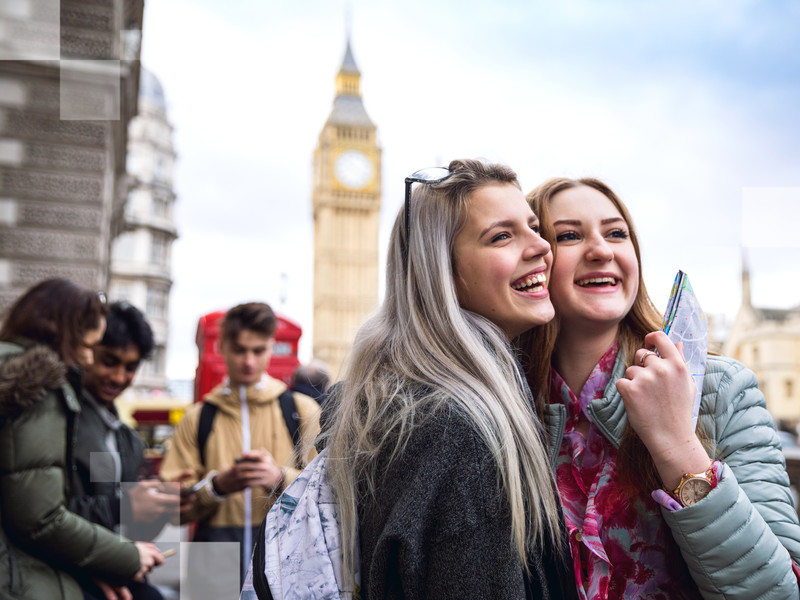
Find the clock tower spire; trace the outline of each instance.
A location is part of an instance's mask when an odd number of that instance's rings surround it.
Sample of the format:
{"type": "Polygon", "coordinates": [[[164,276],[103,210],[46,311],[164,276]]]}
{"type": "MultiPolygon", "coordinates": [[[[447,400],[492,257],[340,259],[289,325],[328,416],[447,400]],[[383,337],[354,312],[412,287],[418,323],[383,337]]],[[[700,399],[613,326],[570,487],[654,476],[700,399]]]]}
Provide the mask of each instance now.
{"type": "Polygon", "coordinates": [[[335,95],[331,112],[319,136],[313,159],[314,166],[312,200],[314,219],[314,307],[313,352],[315,357],[327,362],[335,375],[353,342],[356,331],[377,306],[378,274],[378,236],[381,193],[381,151],[377,141],[377,129],[364,108],[360,87],[361,74],[356,64],[348,35],[344,57],[335,79],[335,95]]]}

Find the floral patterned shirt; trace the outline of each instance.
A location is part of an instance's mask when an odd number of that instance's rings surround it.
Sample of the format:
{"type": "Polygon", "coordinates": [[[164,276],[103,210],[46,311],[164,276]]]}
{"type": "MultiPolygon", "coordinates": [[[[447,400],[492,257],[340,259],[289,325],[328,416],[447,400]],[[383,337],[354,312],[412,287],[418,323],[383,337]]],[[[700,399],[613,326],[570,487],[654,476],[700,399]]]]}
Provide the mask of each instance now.
{"type": "Polygon", "coordinates": [[[593,400],[603,398],[605,389],[609,382],[619,347],[616,340],[601,358],[577,397],[555,370],[551,371],[551,403],[563,403],[567,409],[567,420],[563,441],[559,452],[556,471],[558,490],[563,504],[578,591],[581,599],[596,600],[623,598],[642,598],[664,600],[701,598],[667,526],[661,516],[658,504],[649,494],[639,493],[633,495],[618,482],[616,475],[617,449],[602,435],[586,409],[593,400]],[[582,413],[589,421],[590,425],[586,437],[576,429],[582,413]]]}

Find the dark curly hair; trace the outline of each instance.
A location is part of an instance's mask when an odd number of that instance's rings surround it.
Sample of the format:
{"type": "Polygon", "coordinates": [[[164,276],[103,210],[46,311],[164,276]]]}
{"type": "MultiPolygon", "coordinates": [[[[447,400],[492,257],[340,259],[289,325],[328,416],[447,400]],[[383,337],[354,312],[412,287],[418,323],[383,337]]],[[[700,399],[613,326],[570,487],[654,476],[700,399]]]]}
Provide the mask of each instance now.
{"type": "Polygon", "coordinates": [[[109,306],[109,313],[107,317],[107,326],[105,334],[101,342],[102,346],[117,348],[133,345],[138,348],[141,359],[148,359],[152,353],[155,343],[152,329],[141,311],[126,301],[116,301],[109,306]]]}

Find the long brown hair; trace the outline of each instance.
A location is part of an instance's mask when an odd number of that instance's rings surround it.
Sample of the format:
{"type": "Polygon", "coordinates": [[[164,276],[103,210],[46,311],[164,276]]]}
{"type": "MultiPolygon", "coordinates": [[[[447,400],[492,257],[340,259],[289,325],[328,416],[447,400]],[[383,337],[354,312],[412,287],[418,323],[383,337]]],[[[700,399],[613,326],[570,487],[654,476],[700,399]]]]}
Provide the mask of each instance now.
{"type": "MultiPolygon", "coordinates": [[[[645,335],[661,328],[662,316],[656,308],[648,295],[642,275],[640,247],[631,216],[623,202],[606,184],[595,178],[570,179],[566,178],[553,178],[539,185],[527,195],[527,200],[540,220],[542,237],[551,243],[555,262],[557,255],[557,246],[549,208],[553,197],[561,191],[582,186],[593,188],[609,199],[626,222],[639,267],[638,290],[630,310],[620,323],[617,335],[621,355],[627,367],[633,363],[636,350],[642,347],[645,335]]],[[[556,318],[548,324],[534,329],[525,335],[525,347],[530,348],[527,375],[536,400],[537,411],[542,414],[545,403],[550,399],[550,371],[552,357],[558,334],[558,313],[556,318]]],[[[642,491],[650,491],[662,486],[649,453],[639,437],[628,423],[625,430],[618,455],[618,474],[623,483],[630,484],[642,491]]]]}
{"type": "Polygon", "coordinates": [[[55,278],[42,281],[27,290],[11,307],[5,317],[0,333],[0,340],[11,341],[17,338],[25,338],[50,347],[66,365],[77,364],[77,350],[82,343],[87,332],[99,327],[106,312],[105,305],[97,293],[65,279],[55,278]]]}

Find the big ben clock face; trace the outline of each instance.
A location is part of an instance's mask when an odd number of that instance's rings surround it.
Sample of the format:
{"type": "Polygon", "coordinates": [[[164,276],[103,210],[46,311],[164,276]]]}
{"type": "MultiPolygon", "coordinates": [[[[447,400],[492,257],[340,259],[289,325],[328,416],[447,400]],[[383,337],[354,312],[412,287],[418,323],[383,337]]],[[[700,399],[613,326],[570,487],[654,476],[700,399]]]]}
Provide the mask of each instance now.
{"type": "Polygon", "coordinates": [[[367,185],[373,179],[373,165],[369,158],[362,152],[355,150],[349,150],[340,154],[336,160],[335,165],[335,174],[338,180],[346,187],[353,190],[360,189],[367,185]]]}

